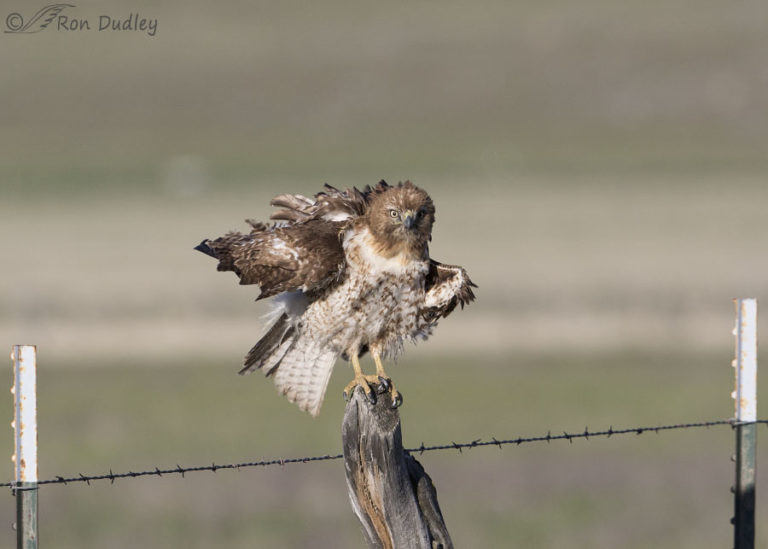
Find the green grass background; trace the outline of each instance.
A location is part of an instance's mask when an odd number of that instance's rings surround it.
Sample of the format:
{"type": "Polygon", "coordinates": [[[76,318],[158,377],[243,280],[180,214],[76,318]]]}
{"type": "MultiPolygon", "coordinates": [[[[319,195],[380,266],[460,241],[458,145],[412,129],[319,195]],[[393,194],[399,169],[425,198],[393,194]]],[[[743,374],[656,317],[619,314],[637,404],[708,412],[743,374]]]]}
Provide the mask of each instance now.
{"type": "MultiPolygon", "coordinates": [[[[0,344],[37,343],[39,352],[40,476],[51,477],[338,453],[347,364],[338,364],[320,418],[310,419],[277,395],[269,380],[234,375],[264,326],[255,288],[242,287],[191,248],[202,239],[244,227],[244,217],[267,218],[269,198],[280,192],[315,193],[325,181],[340,187],[411,178],[430,192],[438,208],[431,255],[442,261],[463,264],[479,285],[477,303],[443,321],[433,336],[388,368],[404,394],[403,427],[406,446],[574,431],[728,418],[732,412],[733,297],[754,295],[766,303],[768,171],[767,73],[768,15],[762,2],[588,2],[412,2],[403,4],[138,2],[84,2],[66,10],[74,18],[139,14],[158,19],[158,34],[57,31],[54,27],[33,35],[0,34],[0,232],[4,248],[0,285],[0,344]]],[[[731,543],[733,433],[726,426],[711,429],[423,454],[420,459],[435,482],[450,533],[458,547],[723,547],[731,543]]],[[[340,461],[267,468],[41,488],[40,543],[54,547],[360,547],[363,539],[349,505],[340,461]]],[[[0,497],[0,546],[13,546],[14,500],[0,497]]],[[[0,22],[12,11],[29,17],[39,7],[8,0],[0,5],[0,22]]],[[[765,518],[766,491],[758,470],[758,518],[765,518]]],[[[12,454],[11,429],[0,440],[0,456],[12,454]]],[[[10,395],[0,420],[11,422],[10,395]]],[[[758,523],[758,545],[768,542],[758,523]]]]}

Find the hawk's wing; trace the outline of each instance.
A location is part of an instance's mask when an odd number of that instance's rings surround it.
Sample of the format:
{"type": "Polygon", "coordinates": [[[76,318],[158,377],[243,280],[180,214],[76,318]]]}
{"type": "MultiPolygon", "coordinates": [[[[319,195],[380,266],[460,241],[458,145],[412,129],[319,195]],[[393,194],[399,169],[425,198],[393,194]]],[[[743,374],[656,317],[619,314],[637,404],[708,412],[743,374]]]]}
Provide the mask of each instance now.
{"type": "Polygon", "coordinates": [[[465,304],[472,302],[475,298],[472,288],[477,287],[469,278],[465,269],[459,266],[442,264],[430,258],[429,270],[425,282],[425,295],[424,308],[422,312],[426,320],[431,322],[447,316],[459,305],[463,308],[465,304]]]}
{"type": "Polygon", "coordinates": [[[349,220],[365,214],[368,195],[372,190],[367,186],[362,192],[353,188],[343,191],[325,184],[325,191],[317,193],[313,199],[297,194],[281,194],[272,199],[271,205],[281,208],[271,216],[277,222],[271,226],[248,219],[252,229],[248,235],[234,232],[213,240],[204,240],[196,249],[218,259],[220,271],[234,271],[240,278],[240,284],[258,284],[261,290],[259,299],[290,291],[301,290],[306,293],[324,288],[341,278],[346,261],[339,235],[349,220]]]}
{"type": "Polygon", "coordinates": [[[345,221],[352,218],[364,215],[367,205],[367,198],[371,191],[369,186],[362,191],[355,188],[341,191],[325,183],[325,191],[316,194],[314,200],[298,194],[281,194],[272,199],[270,205],[283,208],[272,214],[271,219],[281,221],[286,221],[290,223],[302,223],[314,219],[321,219],[327,221],[345,221]]]}
{"type": "Polygon", "coordinates": [[[218,271],[233,271],[239,276],[241,284],[258,284],[261,290],[259,299],[288,291],[301,290],[307,293],[323,289],[341,278],[346,262],[339,235],[348,221],[364,214],[367,206],[368,187],[362,192],[355,188],[342,191],[325,184],[325,190],[315,195],[314,200],[301,195],[281,194],[272,200],[271,205],[281,208],[270,217],[278,222],[271,226],[250,220],[252,231],[246,235],[234,231],[214,240],[204,240],[196,249],[219,259],[218,271]]]}
{"type": "Polygon", "coordinates": [[[214,257],[219,260],[218,271],[234,271],[240,279],[240,284],[258,284],[261,290],[258,300],[288,291],[302,290],[306,293],[322,289],[339,279],[344,270],[345,258],[339,235],[343,223],[313,219],[302,223],[283,226],[252,223],[253,229],[250,234],[231,232],[224,236],[213,240],[204,240],[196,249],[214,257]]]}

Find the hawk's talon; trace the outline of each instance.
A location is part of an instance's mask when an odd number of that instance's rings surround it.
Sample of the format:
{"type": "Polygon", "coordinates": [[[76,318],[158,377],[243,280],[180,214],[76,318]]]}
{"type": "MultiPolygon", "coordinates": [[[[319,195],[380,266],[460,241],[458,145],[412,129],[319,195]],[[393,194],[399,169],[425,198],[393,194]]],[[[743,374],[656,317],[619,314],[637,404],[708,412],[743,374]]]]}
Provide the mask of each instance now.
{"type": "Polygon", "coordinates": [[[392,400],[392,408],[395,409],[399,407],[403,404],[403,398],[401,393],[395,390],[393,393],[392,400]]]}
{"type": "Polygon", "coordinates": [[[378,380],[377,391],[378,394],[382,394],[388,391],[391,385],[391,380],[382,376],[378,376],[378,380]]]}
{"type": "Polygon", "coordinates": [[[349,401],[356,387],[360,387],[364,392],[367,400],[372,404],[376,404],[376,395],[374,391],[371,387],[372,384],[378,386],[379,381],[377,376],[369,375],[361,375],[357,376],[345,387],[344,392],[345,400],[349,401]]]}

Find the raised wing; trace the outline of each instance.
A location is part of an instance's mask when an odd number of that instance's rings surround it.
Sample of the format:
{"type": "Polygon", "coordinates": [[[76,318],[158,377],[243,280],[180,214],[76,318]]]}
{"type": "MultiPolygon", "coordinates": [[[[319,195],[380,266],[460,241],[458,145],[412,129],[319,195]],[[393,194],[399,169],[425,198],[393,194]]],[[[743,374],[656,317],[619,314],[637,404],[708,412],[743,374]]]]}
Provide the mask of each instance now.
{"type": "Polygon", "coordinates": [[[248,234],[233,232],[216,239],[203,241],[196,249],[219,260],[218,271],[234,271],[240,279],[240,284],[258,284],[261,291],[258,300],[284,292],[299,290],[309,293],[323,289],[341,278],[345,264],[345,258],[339,235],[344,222],[330,222],[315,218],[297,224],[269,226],[250,221],[253,230],[248,234]]]}
{"type": "Polygon", "coordinates": [[[459,266],[445,265],[431,259],[425,283],[425,301],[422,313],[426,321],[432,322],[447,316],[459,305],[463,308],[465,304],[472,302],[476,298],[472,289],[477,287],[469,278],[465,269],[459,266]]]}
{"type": "Polygon", "coordinates": [[[314,200],[299,194],[282,194],[275,197],[270,204],[281,209],[271,215],[271,220],[286,221],[290,223],[302,223],[314,219],[321,219],[332,222],[343,221],[363,215],[367,206],[367,198],[370,188],[360,191],[356,188],[341,191],[325,183],[325,190],[315,195],[314,200]]]}

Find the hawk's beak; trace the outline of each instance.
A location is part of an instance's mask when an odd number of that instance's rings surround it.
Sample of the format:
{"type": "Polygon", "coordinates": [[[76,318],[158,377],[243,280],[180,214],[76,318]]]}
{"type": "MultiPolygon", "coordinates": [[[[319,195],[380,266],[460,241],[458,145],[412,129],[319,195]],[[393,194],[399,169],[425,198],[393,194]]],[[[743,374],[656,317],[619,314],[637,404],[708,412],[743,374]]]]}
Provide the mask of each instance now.
{"type": "Polygon", "coordinates": [[[412,211],[408,210],[403,213],[403,217],[402,222],[405,228],[409,230],[415,226],[416,220],[416,214],[412,211]]]}

